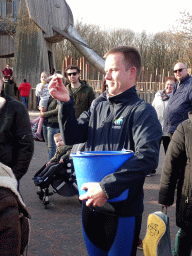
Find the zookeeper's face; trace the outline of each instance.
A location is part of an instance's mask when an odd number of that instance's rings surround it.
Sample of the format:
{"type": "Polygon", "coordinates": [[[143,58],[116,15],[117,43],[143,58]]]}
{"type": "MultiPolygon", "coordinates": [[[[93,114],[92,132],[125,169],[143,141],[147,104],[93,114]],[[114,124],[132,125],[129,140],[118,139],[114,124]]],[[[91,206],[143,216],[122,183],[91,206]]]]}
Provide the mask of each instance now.
{"type": "Polygon", "coordinates": [[[106,58],[105,65],[105,71],[106,75],[105,76],[106,82],[108,89],[109,96],[114,96],[119,94],[125,91],[133,86],[135,82],[136,72],[136,68],[132,67],[127,70],[126,70],[125,66],[124,57],[122,53],[113,53],[115,54],[111,54],[106,58]]]}

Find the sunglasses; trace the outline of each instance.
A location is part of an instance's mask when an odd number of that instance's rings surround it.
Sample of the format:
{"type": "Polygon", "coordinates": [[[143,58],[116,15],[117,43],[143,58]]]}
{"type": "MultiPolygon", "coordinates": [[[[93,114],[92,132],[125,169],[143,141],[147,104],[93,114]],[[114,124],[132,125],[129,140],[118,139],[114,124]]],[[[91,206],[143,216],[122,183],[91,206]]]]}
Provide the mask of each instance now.
{"type": "Polygon", "coordinates": [[[175,70],[173,71],[174,73],[181,72],[182,72],[183,69],[186,69],[184,68],[180,68],[182,69],[175,70]]]}
{"type": "Polygon", "coordinates": [[[71,75],[76,76],[77,74],[77,72],[72,72],[74,73],[67,73],[67,76],[73,76],[71,75]]]}

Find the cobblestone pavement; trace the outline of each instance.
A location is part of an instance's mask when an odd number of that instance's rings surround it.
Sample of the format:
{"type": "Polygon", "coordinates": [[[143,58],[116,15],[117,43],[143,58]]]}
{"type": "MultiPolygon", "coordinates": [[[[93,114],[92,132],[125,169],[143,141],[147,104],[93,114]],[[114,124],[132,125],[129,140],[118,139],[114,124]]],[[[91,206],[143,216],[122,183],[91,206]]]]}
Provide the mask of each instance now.
{"type": "MultiPolygon", "coordinates": [[[[87,256],[87,254],[82,234],[81,225],[81,206],[76,195],[68,198],[55,194],[50,197],[50,203],[46,210],[36,194],[36,188],[33,182],[32,178],[37,171],[48,161],[48,155],[46,146],[44,142],[35,142],[35,151],[27,174],[22,178],[20,188],[21,193],[31,216],[30,224],[31,228],[30,242],[27,256],[63,256],[67,255],[76,256],[87,256]]],[[[164,152],[161,146],[159,165],[157,169],[157,173],[155,176],[147,177],[144,186],[144,191],[145,195],[144,200],[144,208],[143,219],[140,237],[143,239],[145,236],[147,225],[147,218],[149,214],[155,211],[161,210],[161,206],[157,204],[161,170],[164,159],[164,152]]],[[[175,224],[175,204],[167,210],[170,218],[171,237],[172,247],[173,249],[175,236],[178,229],[175,224]]],[[[31,119],[35,117],[37,113],[30,112],[31,119]]],[[[137,256],[143,255],[142,251],[138,249],[137,256]]]]}

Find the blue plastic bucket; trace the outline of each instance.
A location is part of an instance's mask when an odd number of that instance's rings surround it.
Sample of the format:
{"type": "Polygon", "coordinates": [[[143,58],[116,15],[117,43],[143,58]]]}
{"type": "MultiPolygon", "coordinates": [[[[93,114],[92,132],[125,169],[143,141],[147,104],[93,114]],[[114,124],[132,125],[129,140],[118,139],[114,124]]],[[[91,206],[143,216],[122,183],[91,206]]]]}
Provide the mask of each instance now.
{"type": "MultiPolygon", "coordinates": [[[[72,153],[71,155],[73,159],[74,166],[79,193],[81,195],[85,194],[86,192],[87,191],[82,191],[81,188],[84,183],[91,182],[99,182],[107,175],[113,173],[125,162],[132,156],[134,155],[134,152],[129,150],[124,150],[120,151],[94,151],[82,152],[72,153]]],[[[126,199],[128,195],[128,191],[126,191],[120,195],[121,196],[116,199],[109,200],[112,202],[113,201],[125,200],[126,199]]]]}

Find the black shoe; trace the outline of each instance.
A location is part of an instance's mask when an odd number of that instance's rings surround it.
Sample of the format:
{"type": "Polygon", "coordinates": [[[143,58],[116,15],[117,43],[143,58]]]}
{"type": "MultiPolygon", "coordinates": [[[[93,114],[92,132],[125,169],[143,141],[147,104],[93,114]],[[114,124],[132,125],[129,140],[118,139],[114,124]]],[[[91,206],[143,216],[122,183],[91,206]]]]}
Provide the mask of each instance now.
{"type": "Polygon", "coordinates": [[[153,170],[152,172],[146,175],[148,177],[152,176],[156,174],[156,170],[153,170]]]}

